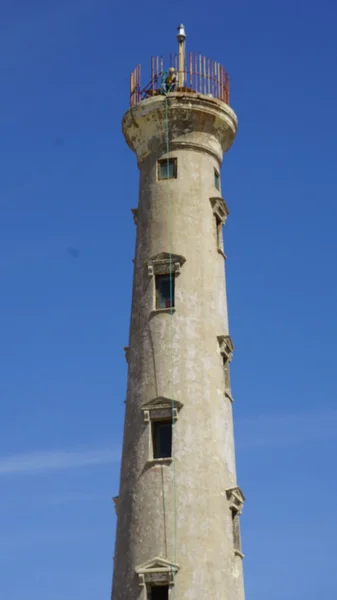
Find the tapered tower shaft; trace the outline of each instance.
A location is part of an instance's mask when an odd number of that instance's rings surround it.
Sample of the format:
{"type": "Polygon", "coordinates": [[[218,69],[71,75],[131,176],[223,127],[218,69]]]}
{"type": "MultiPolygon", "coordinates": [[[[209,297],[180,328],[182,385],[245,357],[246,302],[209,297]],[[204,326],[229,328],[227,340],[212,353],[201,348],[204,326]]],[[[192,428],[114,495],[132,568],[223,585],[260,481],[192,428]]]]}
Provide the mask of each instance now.
{"type": "MultiPolygon", "coordinates": [[[[228,324],[222,229],[229,211],[221,195],[220,170],[223,154],[232,145],[237,129],[236,115],[228,104],[228,83],[221,66],[213,62],[213,94],[201,93],[193,70],[196,64],[193,54],[189,70],[186,56],[183,88],[176,84],[173,89],[163,89],[158,77],[145,91],[134,90],[132,106],[123,118],[123,131],[128,145],[136,153],[140,175],[138,208],[134,211],[137,233],[129,345],[127,349],[128,381],[120,488],[116,502],[118,515],[112,599],[119,600],[244,600],[239,518],[244,499],[236,478],[229,365],[233,350],[228,324]]],[[[138,86],[138,75],[134,75],[133,83],[138,86]]]]}

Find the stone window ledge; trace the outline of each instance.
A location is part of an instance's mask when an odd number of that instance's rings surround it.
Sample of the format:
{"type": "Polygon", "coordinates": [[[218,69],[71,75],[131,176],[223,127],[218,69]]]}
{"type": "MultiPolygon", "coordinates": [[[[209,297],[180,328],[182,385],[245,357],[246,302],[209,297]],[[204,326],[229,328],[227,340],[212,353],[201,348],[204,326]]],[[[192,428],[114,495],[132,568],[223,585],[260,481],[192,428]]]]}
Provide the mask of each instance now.
{"type": "Polygon", "coordinates": [[[176,312],[176,308],[175,307],[171,307],[169,308],[165,308],[155,309],[151,310],[151,317],[152,315],[161,314],[172,314],[176,312]]]}
{"type": "Polygon", "coordinates": [[[236,549],[234,549],[234,553],[235,555],[240,557],[242,560],[245,556],[240,550],[236,549]]]}
{"type": "Polygon", "coordinates": [[[173,459],[172,457],[168,457],[164,458],[150,459],[146,461],[146,465],[150,467],[158,465],[158,466],[162,465],[166,465],[168,466],[172,463],[173,459]]]}

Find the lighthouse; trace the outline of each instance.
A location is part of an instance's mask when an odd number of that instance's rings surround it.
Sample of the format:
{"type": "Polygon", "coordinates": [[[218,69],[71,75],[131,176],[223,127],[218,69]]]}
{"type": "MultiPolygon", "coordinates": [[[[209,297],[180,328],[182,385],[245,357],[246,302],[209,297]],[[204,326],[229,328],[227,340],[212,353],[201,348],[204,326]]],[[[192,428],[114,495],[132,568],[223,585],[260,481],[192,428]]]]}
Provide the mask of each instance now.
{"type": "Polygon", "coordinates": [[[233,400],[230,377],[230,368],[234,347],[228,324],[223,228],[229,214],[220,173],[224,153],[232,146],[237,130],[237,117],[230,105],[229,76],[222,65],[195,52],[187,52],[185,26],[178,25],[177,52],[165,58],[153,56],[142,82],[140,65],[130,75],[130,106],[123,118],[122,127],[126,142],[136,156],[139,173],[139,203],[132,211],[136,229],[136,240],[129,342],[125,352],[128,368],[127,390],[120,485],[115,501],[117,522],[112,593],[112,600],[244,600],[240,518],[244,502],[244,495],[237,481],[233,429],[233,400]]]}

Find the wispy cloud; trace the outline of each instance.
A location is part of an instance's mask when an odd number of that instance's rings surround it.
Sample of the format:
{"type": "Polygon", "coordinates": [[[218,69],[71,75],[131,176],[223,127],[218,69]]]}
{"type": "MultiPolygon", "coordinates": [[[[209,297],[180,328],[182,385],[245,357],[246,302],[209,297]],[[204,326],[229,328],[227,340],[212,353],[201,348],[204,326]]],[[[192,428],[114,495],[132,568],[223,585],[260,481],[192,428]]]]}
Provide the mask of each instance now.
{"type": "Polygon", "coordinates": [[[337,437],[337,410],[332,409],[330,410],[325,409],[321,411],[284,414],[265,414],[254,417],[238,420],[235,427],[240,447],[278,446],[282,445],[301,444],[308,442],[323,440],[330,440],[337,437]]]}
{"type": "Polygon", "coordinates": [[[30,474],[53,470],[61,470],[102,465],[112,463],[118,461],[120,457],[120,452],[113,449],[98,449],[75,451],[61,451],[39,452],[25,453],[2,457],[0,457],[0,475],[21,474],[30,474]]]}
{"type": "MultiPolygon", "coordinates": [[[[332,409],[324,411],[283,414],[264,414],[235,421],[236,438],[241,448],[245,447],[278,446],[296,444],[302,444],[308,442],[337,439],[337,410],[332,409]]],[[[121,456],[120,450],[116,448],[97,448],[90,449],[63,451],[43,451],[23,453],[0,457],[0,476],[15,474],[27,475],[37,473],[47,472],[53,470],[63,470],[111,464],[119,461],[121,456]]]]}

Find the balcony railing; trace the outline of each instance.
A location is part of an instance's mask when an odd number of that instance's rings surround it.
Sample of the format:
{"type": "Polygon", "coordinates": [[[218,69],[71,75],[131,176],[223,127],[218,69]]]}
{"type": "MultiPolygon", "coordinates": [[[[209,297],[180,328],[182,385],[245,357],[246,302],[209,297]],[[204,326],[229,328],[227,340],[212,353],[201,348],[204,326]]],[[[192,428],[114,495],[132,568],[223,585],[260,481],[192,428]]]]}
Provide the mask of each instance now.
{"type": "Polygon", "coordinates": [[[131,107],[145,99],[161,94],[163,89],[162,85],[168,73],[170,66],[175,68],[177,79],[177,83],[174,91],[189,93],[203,94],[220,100],[229,105],[229,77],[226,71],[218,62],[210,60],[203,56],[193,53],[189,53],[185,56],[183,72],[178,69],[178,55],[170,55],[169,65],[165,68],[163,57],[151,57],[151,77],[148,83],[143,88],[141,82],[141,65],[138,65],[131,74],[130,81],[130,103],[131,107]]]}

